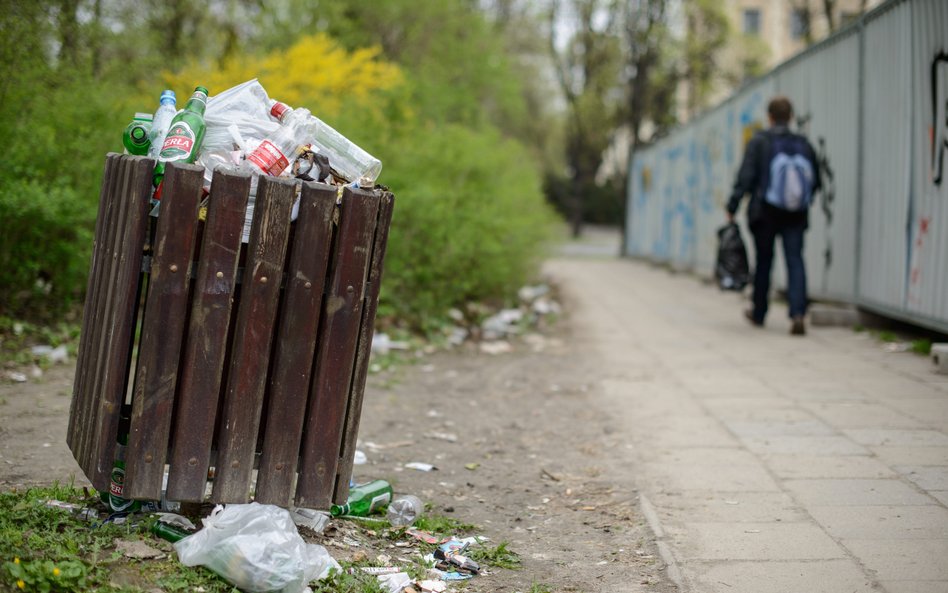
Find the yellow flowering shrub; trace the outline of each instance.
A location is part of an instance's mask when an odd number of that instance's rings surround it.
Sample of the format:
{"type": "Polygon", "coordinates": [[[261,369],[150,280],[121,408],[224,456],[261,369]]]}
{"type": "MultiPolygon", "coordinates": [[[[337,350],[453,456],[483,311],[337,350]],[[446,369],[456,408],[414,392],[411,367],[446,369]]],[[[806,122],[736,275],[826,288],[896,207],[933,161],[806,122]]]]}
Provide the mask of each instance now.
{"type": "Polygon", "coordinates": [[[267,91],[269,96],[293,106],[306,107],[323,119],[337,117],[345,108],[373,111],[384,109],[376,102],[379,95],[398,89],[404,82],[404,75],[399,67],[380,58],[381,48],[371,47],[348,51],[323,32],[301,38],[286,50],[278,50],[264,56],[240,55],[223,63],[195,62],[176,72],[164,72],[162,76],[165,86],[178,92],[180,108],[196,85],[206,86],[212,95],[256,77],[267,91]]]}

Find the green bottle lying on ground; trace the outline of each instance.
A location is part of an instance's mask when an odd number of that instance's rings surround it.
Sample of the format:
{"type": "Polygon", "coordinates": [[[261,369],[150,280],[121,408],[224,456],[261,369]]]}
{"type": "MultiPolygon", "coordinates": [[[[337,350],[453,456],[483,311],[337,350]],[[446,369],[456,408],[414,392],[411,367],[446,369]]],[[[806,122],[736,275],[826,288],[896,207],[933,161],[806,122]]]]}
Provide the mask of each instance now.
{"type": "Polygon", "coordinates": [[[386,480],[375,480],[351,488],[347,502],[342,505],[331,505],[330,512],[332,516],[348,515],[353,516],[367,516],[373,512],[386,506],[391,502],[393,493],[391,485],[386,480]]]}

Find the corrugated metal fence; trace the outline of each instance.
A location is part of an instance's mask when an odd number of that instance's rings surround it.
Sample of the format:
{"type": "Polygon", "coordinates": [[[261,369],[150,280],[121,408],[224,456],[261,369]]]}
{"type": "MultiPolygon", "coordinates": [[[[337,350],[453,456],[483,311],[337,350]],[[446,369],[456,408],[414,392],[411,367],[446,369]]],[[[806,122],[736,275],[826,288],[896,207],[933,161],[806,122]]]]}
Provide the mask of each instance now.
{"type": "MultiPolygon", "coordinates": [[[[948,3],[943,0],[891,0],[833,36],[740,90],[720,106],[633,155],[629,180],[625,253],[711,277],[716,250],[716,229],[724,223],[724,209],[748,138],[766,122],[766,104],[775,93],[788,96],[794,103],[796,127],[808,136],[817,151],[825,186],[813,207],[805,254],[811,298],[848,302],[940,331],[948,331],[948,146],[948,3]]],[[[784,286],[783,265],[774,265],[776,286],[784,286]]]]}

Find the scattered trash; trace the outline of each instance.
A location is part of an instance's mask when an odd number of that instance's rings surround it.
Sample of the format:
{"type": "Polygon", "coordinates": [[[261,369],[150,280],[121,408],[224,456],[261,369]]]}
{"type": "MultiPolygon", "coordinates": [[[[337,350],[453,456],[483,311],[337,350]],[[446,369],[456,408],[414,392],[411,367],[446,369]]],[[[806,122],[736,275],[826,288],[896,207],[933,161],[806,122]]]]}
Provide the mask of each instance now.
{"type": "Polygon", "coordinates": [[[518,297],[522,303],[531,303],[548,294],[550,290],[549,286],[545,285],[538,285],[534,286],[527,286],[521,287],[518,291],[518,297]]]}
{"type": "Polygon", "coordinates": [[[44,357],[53,363],[65,363],[68,359],[68,353],[65,345],[61,345],[55,348],[48,345],[40,345],[31,347],[31,353],[37,357],[44,357]]]}
{"type": "Polygon", "coordinates": [[[480,463],[469,463],[464,465],[465,469],[472,471],[473,471],[480,467],[480,463]]]}
{"type": "Polygon", "coordinates": [[[353,462],[354,465],[363,465],[367,463],[367,457],[365,453],[360,450],[356,450],[354,455],[353,462]]]}
{"type": "Polygon", "coordinates": [[[406,530],[406,534],[411,536],[419,540],[429,544],[436,544],[442,541],[439,538],[429,532],[413,529],[406,530]]]}
{"type": "Polygon", "coordinates": [[[394,341],[386,334],[382,333],[378,333],[373,335],[371,346],[371,352],[382,355],[386,354],[391,350],[406,350],[409,348],[409,344],[404,341],[394,341]]]}
{"type": "Polygon", "coordinates": [[[426,463],[420,462],[412,462],[404,464],[404,467],[408,469],[413,469],[424,472],[429,472],[438,469],[434,465],[426,463]]]}
{"type": "Polygon", "coordinates": [[[348,499],[344,505],[332,505],[329,512],[334,516],[367,516],[391,502],[393,493],[391,485],[386,480],[375,480],[350,488],[348,499]]]}
{"type": "Polygon", "coordinates": [[[316,533],[323,533],[329,522],[330,516],[327,512],[311,509],[294,507],[290,509],[291,518],[298,527],[304,527],[316,533]]]}
{"type": "Polygon", "coordinates": [[[151,532],[155,535],[170,542],[175,543],[193,534],[192,532],[162,521],[156,521],[151,528],[151,532]]]}
{"type": "Polygon", "coordinates": [[[390,593],[400,593],[407,587],[411,586],[413,581],[407,572],[397,572],[399,573],[379,575],[377,578],[384,589],[390,593]]]}
{"type": "Polygon", "coordinates": [[[504,309],[485,319],[481,324],[482,335],[485,340],[497,340],[513,334],[519,333],[520,329],[517,325],[524,319],[524,312],[519,309],[504,309]]]}
{"type": "Polygon", "coordinates": [[[393,500],[389,505],[387,515],[390,523],[396,527],[400,527],[412,525],[416,519],[424,513],[424,503],[417,497],[413,495],[401,495],[393,500]]]}
{"type": "Polygon", "coordinates": [[[441,593],[447,590],[447,583],[441,580],[423,580],[417,584],[423,592],[437,593],[441,593]]]}
{"type": "Polygon", "coordinates": [[[463,574],[477,574],[481,571],[479,564],[462,554],[468,547],[470,542],[452,539],[442,544],[434,551],[434,559],[441,562],[436,563],[435,568],[445,571],[452,569],[463,574]]]}
{"type": "Polygon", "coordinates": [[[99,519],[99,512],[95,509],[72,503],[51,499],[42,502],[45,506],[65,511],[76,516],[81,520],[91,521],[95,521],[99,519]]]}
{"type": "Polygon", "coordinates": [[[14,382],[21,383],[26,382],[28,378],[25,374],[18,372],[11,371],[7,373],[7,377],[14,382]]]}
{"type": "MultiPolygon", "coordinates": [[[[386,566],[382,567],[360,567],[358,570],[364,573],[377,576],[379,575],[394,574],[401,572],[400,568],[393,566],[386,566]]],[[[350,569],[350,573],[354,573],[357,569],[350,569]]]]}
{"type": "Polygon", "coordinates": [[[510,343],[503,341],[496,341],[494,342],[481,342],[479,346],[480,351],[486,354],[496,355],[509,353],[513,351],[513,347],[510,343]]]}
{"type": "Polygon", "coordinates": [[[279,591],[283,593],[301,593],[309,581],[323,579],[331,569],[339,570],[340,566],[323,546],[305,543],[299,535],[288,510],[271,505],[255,503],[217,505],[209,516],[203,520],[203,529],[173,545],[180,560],[185,566],[205,566],[239,588],[251,592],[279,591]]]}
{"type": "Polygon", "coordinates": [[[458,441],[458,436],[452,433],[432,432],[425,435],[429,438],[451,442],[453,443],[458,441]]]}

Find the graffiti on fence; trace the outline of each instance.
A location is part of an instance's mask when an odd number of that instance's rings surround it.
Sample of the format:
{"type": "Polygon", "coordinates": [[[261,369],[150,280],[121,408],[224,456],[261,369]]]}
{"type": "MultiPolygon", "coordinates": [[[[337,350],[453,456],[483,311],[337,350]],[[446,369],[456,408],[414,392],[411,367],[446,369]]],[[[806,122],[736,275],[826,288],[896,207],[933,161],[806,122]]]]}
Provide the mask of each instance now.
{"type": "Polygon", "coordinates": [[[944,73],[948,66],[948,53],[940,52],[934,56],[931,64],[930,75],[932,110],[932,124],[930,128],[932,180],[935,185],[940,186],[942,182],[944,170],[944,158],[945,152],[948,147],[948,100],[945,96],[945,87],[944,76],[939,77],[939,73],[944,73]]]}
{"type": "Polygon", "coordinates": [[[825,217],[826,225],[824,251],[823,287],[824,291],[828,290],[830,271],[833,259],[832,234],[831,230],[833,219],[836,192],[834,171],[831,165],[827,148],[825,137],[819,136],[817,140],[818,144],[816,155],[822,183],[822,194],[821,209],[825,217]]]}

